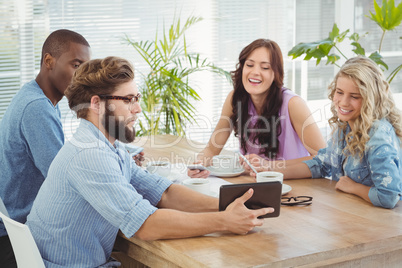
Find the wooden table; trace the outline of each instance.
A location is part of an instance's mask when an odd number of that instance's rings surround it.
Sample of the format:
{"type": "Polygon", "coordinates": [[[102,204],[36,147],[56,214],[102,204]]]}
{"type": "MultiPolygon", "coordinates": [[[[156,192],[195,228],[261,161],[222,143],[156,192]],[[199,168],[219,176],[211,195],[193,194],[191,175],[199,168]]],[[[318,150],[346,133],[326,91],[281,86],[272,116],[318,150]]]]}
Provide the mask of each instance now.
{"type": "MultiPolygon", "coordinates": [[[[244,236],[225,233],[217,233],[195,238],[152,241],[143,241],[134,237],[129,239],[120,233],[116,239],[115,249],[121,251],[115,255],[123,262],[123,267],[138,267],[138,263],[153,267],[296,267],[402,267],[402,201],[392,210],[375,207],[358,197],[335,190],[335,183],[327,179],[307,179],[303,180],[288,180],[284,181],[294,189],[287,196],[309,195],[314,198],[311,206],[296,206],[292,207],[282,206],[279,218],[266,219],[264,225],[244,236]]],[[[182,158],[174,158],[178,155],[183,158],[195,156],[194,151],[200,151],[197,142],[195,147],[185,139],[178,140],[173,136],[156,136],[154,145],[169,144],[176,142],[174,146],[166,148],[149,147],[152,142],[149,138],[143,138],[135,143],[145,147],[145,154],[164,157],[171,157],[171,163],[182,158]]],[[[235,183],[252,181],[251,177],[246,175],[226,180],[235,183]]]]}

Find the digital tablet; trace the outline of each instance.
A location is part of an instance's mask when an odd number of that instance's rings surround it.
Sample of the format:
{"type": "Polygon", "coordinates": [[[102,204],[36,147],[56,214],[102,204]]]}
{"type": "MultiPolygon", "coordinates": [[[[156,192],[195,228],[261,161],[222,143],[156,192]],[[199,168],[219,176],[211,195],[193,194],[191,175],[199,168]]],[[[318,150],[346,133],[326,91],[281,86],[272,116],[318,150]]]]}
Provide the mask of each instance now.
{"type": "Polygon", "coordinates": [[[237,184],[223,185],[220,187],[219,204],[219,210],[222,211],[226,209],[226,207],[236,199],[244,194],[248,189],[253,188],[254,192],[253,196],[245,203],[246,207],[250,209],[256,209],[266,207],[270,207],[274,208],[274,213],[269,213],[259,217],[260,218],[278,217],[280,213],[281,202],[282,192],[282,184],[276,180],[272,182],[263,182],[255,183],[237,184]]]}

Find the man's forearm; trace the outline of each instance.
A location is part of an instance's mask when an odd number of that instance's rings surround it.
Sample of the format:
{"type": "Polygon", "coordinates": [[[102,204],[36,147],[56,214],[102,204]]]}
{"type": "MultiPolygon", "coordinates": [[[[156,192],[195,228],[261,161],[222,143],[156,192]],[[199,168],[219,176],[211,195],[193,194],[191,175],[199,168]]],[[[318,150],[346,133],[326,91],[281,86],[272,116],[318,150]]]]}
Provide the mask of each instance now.
{"type": "Polygon", "coordinates": [[[171,239],[176,238],[182,238],[199,236],[220,231],[225,231],[225,225],[226,227],[224,216],[222,212],[191,213],[168,209],[158,209],[155,213],[150,216],[136,233],[135,236],[143,240],[171,239]]]}
{"type": "Polygon", "coordinates": [[[172,184],[164,193],[158,205],[159,208],[169,208],[189,212],[199,212],[218,211],[219,201],[217,198],[211,197],[197,192],[192,190],[185,186],[176,184],[172,184]]]}

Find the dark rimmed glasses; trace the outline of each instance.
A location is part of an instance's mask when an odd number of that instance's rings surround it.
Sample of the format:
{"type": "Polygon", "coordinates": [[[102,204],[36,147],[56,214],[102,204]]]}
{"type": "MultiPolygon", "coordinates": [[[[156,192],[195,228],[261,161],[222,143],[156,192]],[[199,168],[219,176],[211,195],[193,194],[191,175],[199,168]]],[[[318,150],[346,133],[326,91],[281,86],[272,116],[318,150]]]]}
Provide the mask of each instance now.
{"type": "Polygon", "coordinates": [[[281,200],[281,204],[284,205],[290,206],[301,205],[308,205],[312,204],[312,201],[313,197],[307,196],[299,196],[295,197],[282,197],[281,200]]]}
{"type": "Polygon", "coordinates": [[[124,103],[128,104],[130,109],[131,109],[133,105],[137,102],[139,103],[141,99],[142,96],[139,92],[137,95],[131,96],[130,97],[126,96],[122,96],[106,95],[99,95],[100,98],[103,99],[119,100],[123,100],[124,102],[124,103]]]}

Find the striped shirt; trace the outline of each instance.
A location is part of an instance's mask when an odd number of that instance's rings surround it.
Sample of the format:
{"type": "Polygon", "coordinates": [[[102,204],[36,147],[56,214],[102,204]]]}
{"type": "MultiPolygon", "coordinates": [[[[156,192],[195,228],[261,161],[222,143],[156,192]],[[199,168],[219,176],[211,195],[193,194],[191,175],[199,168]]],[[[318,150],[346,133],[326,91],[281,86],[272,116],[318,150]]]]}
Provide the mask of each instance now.
{"type": "Polygon", "coordinates": [[[82,120],[79,127],[71,140],[64,145],[50,166],[49,173],[36,198],[27,222],[47,267],[96,267],[105,263],[110,256],[119,228],[127,238],[134,235],[148,217],[157,210],[156,206],[165,190],[171,185],[170,181],[162,177],[150,174],[137,166],[124,148],[123,144],[116,141],[114,147],[93,124],[86,120],[82,120]]]}

